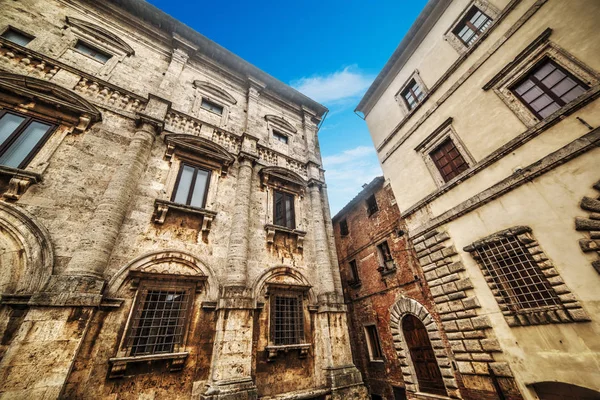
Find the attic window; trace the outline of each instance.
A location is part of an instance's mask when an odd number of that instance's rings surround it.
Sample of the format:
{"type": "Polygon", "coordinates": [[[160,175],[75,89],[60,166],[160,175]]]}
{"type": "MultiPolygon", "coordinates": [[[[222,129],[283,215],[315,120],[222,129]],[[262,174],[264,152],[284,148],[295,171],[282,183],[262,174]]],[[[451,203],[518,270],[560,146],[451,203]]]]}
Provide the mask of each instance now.
{"type": "Polygon", "coordinates": [[[105,63],[113,56],[111,55],[83,42],[80,40],[78,40],[75,46],[75,49],[80,52],[95,59],[100,62],[105,63]]]}
{"type": "Polygon", "coordinates": [[[223,107],[204,98],[203,98],[201,102],[201,107],[206,110],[217,114],[222,115],[223,113],[223,107]]]}
{"type": "Polygon", "coordinates": [[[1,36],[6,39],[12,42],[21,46],[25,46],[34,39],[34,36],[29,35],[15,29],[10,26],[1,36]]]}
{"type": "Polygon", "coordinates": [[[283,144],[288,144],[288,137],[285,135],[279,132],[280,131],[273,130],[273,137],[280,142],[285,143],[283,144]]]}

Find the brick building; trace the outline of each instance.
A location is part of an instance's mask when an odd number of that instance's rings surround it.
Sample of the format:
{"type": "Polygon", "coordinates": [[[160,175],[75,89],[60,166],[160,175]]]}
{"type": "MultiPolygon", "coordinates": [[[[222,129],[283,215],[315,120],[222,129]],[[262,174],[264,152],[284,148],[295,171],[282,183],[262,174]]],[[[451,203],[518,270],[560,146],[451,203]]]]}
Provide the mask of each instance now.
{"type": "Polygon", "coordinates": [[[347,323],[317,136],[325,108],[142,0],[85,1],[65,0],[21,0],[0,2],[0,335],[0,398],[209,399],[301,398],[308,399],[366,399],[366,391],[351,356],[347,323]]]}
{"type": "Polygon", "coordinates": [[[389,181],[452,348],[468,396],[479,398],[600,399],[600,340],[600,257],[600,100],[600,37],[598,30],[600,3],[596,0],[430,0],[356,108],[365,116],[384,174],[389,181]]]}
{"type": "Polygon", "coordinates": [[[384,399],[427,398],[431,395],[460,397],[461,382],[455,367],[446,336],[441,328],[441,322],[435,310],[434,302],[406,233],[406,229],[390,187],[381,176],[364,186],[362,191],[333,218],[334,229],[345,300],[348,305],[351,328],[351,342],[356,365],[362,372],[373,399],[384,399]]]}

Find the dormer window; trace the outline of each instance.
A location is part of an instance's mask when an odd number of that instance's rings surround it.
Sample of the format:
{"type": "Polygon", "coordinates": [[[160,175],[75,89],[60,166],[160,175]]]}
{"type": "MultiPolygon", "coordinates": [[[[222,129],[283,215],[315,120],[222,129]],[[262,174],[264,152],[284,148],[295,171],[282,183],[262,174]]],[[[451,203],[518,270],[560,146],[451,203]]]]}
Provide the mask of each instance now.
{"type": "Polygon", "coordinates": [[[1,36],[6,39],[12,42],[21,46],[25,46],[34,39],[34,36],[27,34],[9,26],[1,36]]]}
{"type": "Polygon", "coordinates": [[[202,108],[208,111],[215,113],[222,116],[224,108],[221,106],[204,98],[203,98],[201,102],[201,108],[202,108]]]}
{"type": "Polygon", "coordinates": [[[97,48],[92,46],[85,43],[80,40],[78,40],[74,48],[79,52],[93,58],[102,63],[105,63],[113,56],[97,48]]]}

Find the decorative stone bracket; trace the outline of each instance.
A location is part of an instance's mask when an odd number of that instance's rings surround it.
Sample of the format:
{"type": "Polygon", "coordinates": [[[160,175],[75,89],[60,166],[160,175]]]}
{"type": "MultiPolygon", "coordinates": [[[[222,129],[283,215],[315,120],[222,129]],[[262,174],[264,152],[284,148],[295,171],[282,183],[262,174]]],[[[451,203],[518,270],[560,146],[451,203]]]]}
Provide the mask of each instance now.
{"type": "Polygon", "coordinates": [[[3,198],[9,200],[18,200],[25,192],[31,184],[41,181],[41,175],[34,173],[18,169],[2,166],[0,166],[0,175],[13,175],[9,182],[8,190],[3,194],[3,198]]]}
{"type": "Polygon", "coordinates": [[[166,200],[156,199],[154,206],[155,210],[153,218],[154,222],[159,224],[163,224],[166,218],[169,209],[174,209],[185,212],[202,216],[202,225],[201,232],[210,232],[212,222],[217,213],[217,212],[201,208],[180,204],[166,200]]]}
{"type": "MultiPolygon", "coordinates": [[[[588,218],[577,217],[575,220],[575,226],[577,231],[587,232],[589,237],[589,238],[579,240],[579,245],[584,253],[591,253],[595,252],[600,257],[600,195],[595,198],[587,197],[583,198],[580,204],[581,208],[589,213],[588,218]]],[[[592,265],[599,274],[600,272],[600,258],[591,263],[592,265]]],[[[600,181],[594,185],[594,189],[600,191],[600,181]]]]}
{"type": "Polygon", "coordinates": [[[306,233],[306,231],[297,230],[271,224],[266,224],[265,229],[267,232],[267,244],[274,244],[274,239],[276,232],[286,233],[295,236],[297,240],[297,248],[302,250],[304,240],[306,233]]]}
{"type": "Polygon", "coordinates": [[[266,346],[265,350],[266,350],[269,363],[270,362],[274,361],[279,352],[289,353],[287,352],[294,350],[299,350],[299,358],[306,358],[308,354],[311,344],[305,343],[306,344],[283,345],[272,345],[266,346]]]}
{"type": "Polygon", "coordinates": [[[121,378],[125,376],[126,369],[128,364],[145,362],[165,360],[169,362],[169,371],[174,372],[182,370],[190,352],[180,352],[176,353],[156,354],[149,355],[126,357],[115,357],[109,359],[109,379],[121,378]]]}

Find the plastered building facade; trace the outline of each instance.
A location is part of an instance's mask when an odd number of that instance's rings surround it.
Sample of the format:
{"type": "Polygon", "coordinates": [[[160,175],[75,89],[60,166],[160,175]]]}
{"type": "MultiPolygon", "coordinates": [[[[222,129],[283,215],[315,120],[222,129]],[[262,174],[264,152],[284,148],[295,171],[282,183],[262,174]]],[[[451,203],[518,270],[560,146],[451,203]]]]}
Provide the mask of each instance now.
{"type": "Polygon", "coordinates": [[[1,2],[0,31],[0,333],[0,398],[211,399],[300,398],[309,399],[366,399],[366,391],[351,356],[348,329],[317,136],[318,128],[326,109],[141,0],[114,1],[20,0],[1,2]]]}
{"type": "MultiPolygon", "coordinates": [[[[600,7],[598,1],[516,0],[433,1],[429,2],[356,109],[364,114],[385,175],[389,179],[419,261],[430,289],[468,395],[484,398],[597,399],[600,391],[599,292],[600,274],[598,255],[600,152],[599,112],[600,40],[596,30],[600,7]]],[[[419,391],[419,382],[407,384],[407,390],[419,391]]]]}
{"type": "Polygon", "coordinates": [[[419,379],[422,385],[421,392],[460,399],[464,390],[461,378],[454,361],[448,340],[415,253],[406,234],[406,230],[389,183],[382,177],[377,177],[371,182],[333,218],[334,231],[345,299],[349,307],[351,344],[355,363],[361,371],[373,399],[402,400],[408,398],[427,398],[425,394],[418,394],[408,386],[419,379]],[[400,323],[405,317],[412,320],[410,325],[400,323]],[[416,370],[426,374],[417,378],[416,370]]]}

